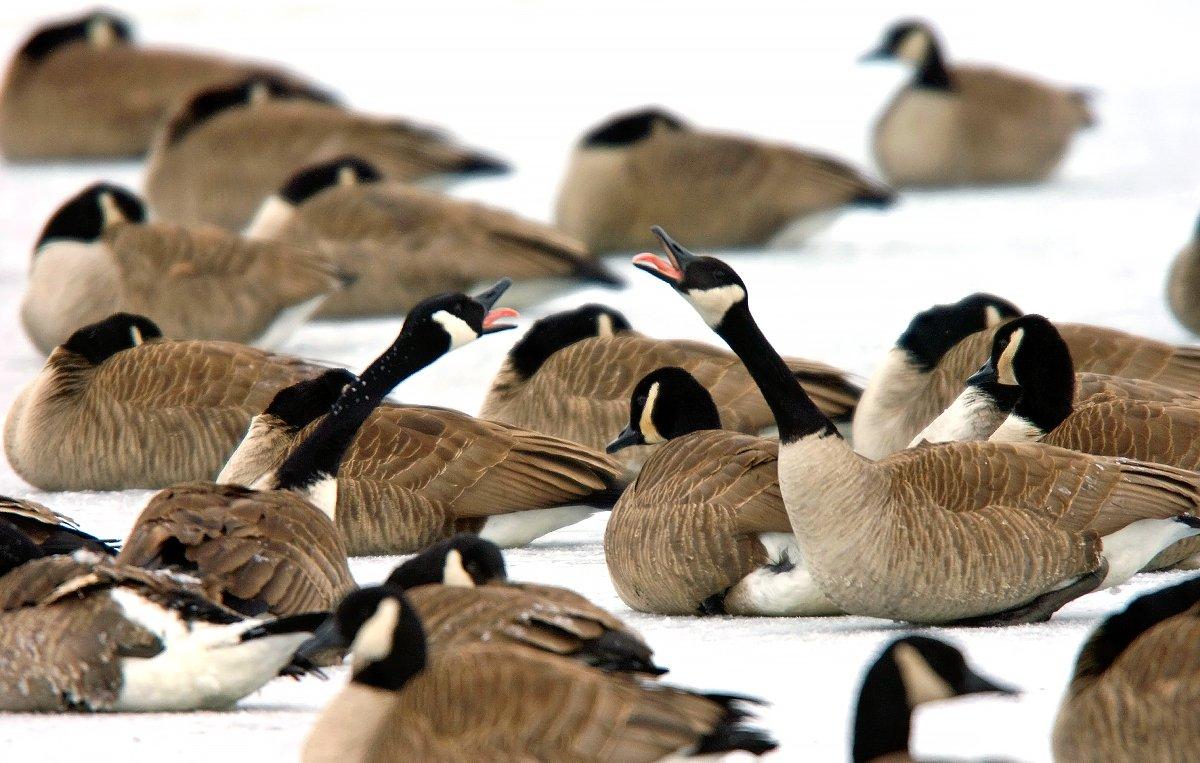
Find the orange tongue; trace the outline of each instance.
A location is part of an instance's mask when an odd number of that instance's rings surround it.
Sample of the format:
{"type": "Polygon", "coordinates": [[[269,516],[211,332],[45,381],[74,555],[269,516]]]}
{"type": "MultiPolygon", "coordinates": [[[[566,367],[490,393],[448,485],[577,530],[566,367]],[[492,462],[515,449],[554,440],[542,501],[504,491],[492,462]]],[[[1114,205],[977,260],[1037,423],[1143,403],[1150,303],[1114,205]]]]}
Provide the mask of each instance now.
{"type": "Polygon", "coordinates": [[[490,328],[498,321],[507,318],[515,318],[519,317],[519,313],[515,309],[507,308],[499,308],[489,311],[484,318],[482,324],[483,328],[490,328]]]}
{"type": "Polygon", "coordinates": [[[661,274],[670,278],[676,281],[682,280],[683,275],[681,271],[667,260],[652,253],[643,253],[635,255],[631,261],[636,265],[643,265],[648,266],[661,274]]]}

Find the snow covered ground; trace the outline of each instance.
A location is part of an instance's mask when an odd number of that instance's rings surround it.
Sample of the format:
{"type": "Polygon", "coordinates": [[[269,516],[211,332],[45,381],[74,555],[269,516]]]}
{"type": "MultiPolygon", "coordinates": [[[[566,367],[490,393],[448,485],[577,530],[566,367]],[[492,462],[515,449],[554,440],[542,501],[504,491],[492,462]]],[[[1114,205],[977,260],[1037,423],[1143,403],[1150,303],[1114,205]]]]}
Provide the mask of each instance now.
{"type": "MultiPolygon", "coordinates": [[[[699,123],[788,140],[869,164],[867,142],[871,120],[904,75],[896,67],[855,65],[895,13],[890,3],[503,2],[355,3],[140,0],[123,4],[145,41],[219,49],[282,60],[340,90],[352,105],[436,122],[511,159],[519,170],[511,177],[462,187],[456,192],[547,219],[567,150],[580,131],[613,110],[650,103],[668,105],[699,123]]],[[[866,377],[915,311],[985,288],[1056,319],[1102,323],[1176,342],[1190,339],[1166,312],[1162,285],[1169,259],[1190,234],[1200,199],[1200,152],[1195,149],[1200,77],[1190,57],[1200,7],[1180,0],[1133,19],[1126,6],[1017,0],[999,6],[915,1],[907,9],[937,22],[954,57],[995,62],[1097,90],[1100,125],[1081,139],[1056,181],[1036,188],[910,193],[890,212],[849,214],[801,252],[739,253],[729,258],[749,285],[757,318],[781,351],[837,363],[866,377]]],[[[778,759],[844,760],[860,672],[885,640],[905,630],[894,623],[857,618],[819,620],[650,617],[629,612],[614,594],[601,556],[602,517],[508,554],[513,577],[572,586],[640,627],[677,683],[760,695],[772,703],[761,718],[783,741],[778,759]]],[[[292,760],[315,714],[345,679],[339,673],[329,681],[276,681],[229,712],[146,716],[1,716],[0,758],[68,761],[86,753],[129,760],[292,760]]],[[[923,755],[1047,760],[1049,729],[1079,644],[1098,620],[1136,594],[1178,577],[1139,577],[1118,594],[1096,594],[1067,607],[1048,625],[941,633],[963,646],[979,669],[1026,690],[1020,699],[980,698],[920,711],[914,749],[923,755]]],[[[42,365],[15,319],[31,245],[50,211],[85,184],[103,178],[139,186],[140,165],[0,166],[0,412],[42,365]]],[[[621,258],[610,260],[630,281],[624,292],[579,291],[529,316],[601,299],[626,312],[637,328],[656,336],[714,339],[684,302],[621,258]]],[[[399,390],[402,399],[475,411],[513,335],[507,333],[460,350],[399,390]]],[[[101,535],[122,536],[148,496],[146,492],[41,494],[0,464],[0,492],[42,500],[101,535]]],[[[398,319],[314,325],[301,330],[283,349],[360,368],[391,340],[398,319]]],[[[0,51],[11,50],[42,17],[76,12],[74,3],[0,3],[0,51]]],[[[354,560],[354,573],[364,583],[382,578],[396,558],[354,560]]]]}

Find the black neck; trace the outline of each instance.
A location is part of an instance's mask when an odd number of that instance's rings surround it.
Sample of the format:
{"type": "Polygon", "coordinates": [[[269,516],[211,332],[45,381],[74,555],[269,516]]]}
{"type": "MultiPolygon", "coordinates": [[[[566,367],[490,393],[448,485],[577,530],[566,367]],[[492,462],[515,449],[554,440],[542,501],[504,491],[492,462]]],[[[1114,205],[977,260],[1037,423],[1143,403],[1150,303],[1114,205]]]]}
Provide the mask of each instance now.
{"type": "Polygon", "coordinates": [[[1030,422],[1044,433],[1052,432],[1072,413],[1076,381],[1073,363],[1066,344],[1060,340],[1057,344],[1042,349],[1037,364],[1022,364],[1030,367],[1019,370],[1020,386],[1020,395],[1013,410],[1015,414],[1030,422]]]}
{"type": "Polygon", "coordinates": [[[809,435],[816,434],[839,436],[835,426],[814,404],[787,365],[763,335],[744,302],[733,305],[715,330],[742,361],[759,388],[774,415],[782,444],[789,444],[809,435]]]}
{"type": "Polygon", "coordinates": [[[856,763],[868,761],[893,753],[904,753],[908,751],[911,726],[911,711],[909,707],[903,681],[898,667],[890,653],[880,659],[867,673],[860,692],[855,719],[852,760],[856,763]]]}
{"type": "Polygon", "coordinates": [[[941,90],[950,90],[952,86],[949,74],[946,68],[940,51],[936,43],[931,41],[925,58],[918,68],[914,80],[914,85],[920,87],[941,90]]]}

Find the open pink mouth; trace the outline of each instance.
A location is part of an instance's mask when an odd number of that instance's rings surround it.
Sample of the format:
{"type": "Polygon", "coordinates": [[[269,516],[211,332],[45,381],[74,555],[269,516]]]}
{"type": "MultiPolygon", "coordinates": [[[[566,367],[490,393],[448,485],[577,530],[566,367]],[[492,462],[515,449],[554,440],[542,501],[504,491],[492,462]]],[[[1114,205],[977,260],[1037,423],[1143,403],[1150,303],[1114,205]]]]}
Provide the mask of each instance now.
{"type": "Polygon", "coordinates": [[[499,308],[490,311],[486,314],[481,325],[484,329],[493,328],[497,322],[506,318],[515,318],[519,317],[519,313],[515,309],[509,308],[499,308]]]}
{"type": "Polygon", "coordinates": [[[682,271],[669,261],[664,258],[651,253],[643,253],[635,255],[631,261],[636,265],[646,267],[652,269],[663,276],[677,283],[682,281],[683,275],[682,271]]]}

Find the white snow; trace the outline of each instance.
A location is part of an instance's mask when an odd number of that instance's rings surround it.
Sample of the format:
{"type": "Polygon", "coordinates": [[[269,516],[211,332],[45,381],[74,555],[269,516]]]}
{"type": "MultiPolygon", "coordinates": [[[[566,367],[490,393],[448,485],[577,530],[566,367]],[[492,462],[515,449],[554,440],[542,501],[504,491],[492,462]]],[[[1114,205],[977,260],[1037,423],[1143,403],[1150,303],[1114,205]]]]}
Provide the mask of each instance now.
{"type": "MultiPolygon", "coordinates": [[[[454,191],[547,220],[567,152],[578,133],[612,111],[657,101],[700,123],[796,142],[867,164],[870,121],[904,74],[895,67],[856,65],[896,12],[892,3],[545,2],[486,0],[401,4],[136,0],[123,3],[144,41],[182,43],[282,60],[339,89],[352,105],[438,123],[514,162],[520,171],[506,179],[477,182],[454,191]]],[[[994,62],[1097,90],[1100,125],[1081,139],[1056,180],[1039,187],[906,194],[890,212],[849,212],[802,250],[731,256],[748,286],[756,315],[779,350],[842,365],[864,376],[878,363],[914,311],[984,288],[1056,319],[1102,323],[1178,342],[1190,339],[1166,312],[1162,285],[1169,260],[1191,233],[1199,199],[1200,76],[1190,58],[1200,9],[1184,1],[1156,5],[1153,17],[1136,17],[1124,6],[1020,0],[987,8],[944,0],[906,5],[938,23],[955,58],[994,62]]],[[[843,760],[861,670],[884,641],[906,629],[892,623],[862,619],[697,619],[634,615],[618,600],[606,575],[600,543],[604,518],[600,515],[507,555],[513,577],[572,586],[640,627],[677,683],[758,695],[772,702],[761,718],[784,742],[778,759],[843,760]]],[[[1116,594],[1100,592],[1068,607],[1048,625],[949,632],[981,671],[1026,690],[1020,699],[981,698],[924,709],[916,720],[915,750],[922,755],[1047,760],[1049,729],[1079,644],[1098,619],[1139,592],[1179,579],[1178,575],[1140,576],[1116,594]]],[[[74,760],[83,755],[154,761],[293,759],[315,714],[345,678],[341,672],[330,682],[277,680],[230,712],[137,716],[0,716],[0,746],[6,759],[74,760]]],[[[16,320],[31,245],[51,210],[90,181],[104,178],[139,186],[137,164],[0,166],[0,411],[42,365],[16,320]]],[[[608,301],[650,335],[715,340],[691,308],[659,282],[612,258],[631,286],[619,294],[591,288],[558,299],[528,317],[590,301],[608,301]]],[[[402,399],[475,411],[513,333],[476,341],[405,384],[402,399]]],[[[121,537],[148,496],[147,492],[41,494],[4,467],[0,469],[0,493],[37,497],[103,536],[121,537]]],[[[361,367],[391,341],[400,320],[308,325],[283,346],[286,351],[361,367]]],[[[11,50],[40,19],[84,7],[56,1],[0,4],[0,51],[11,50]]],[[[362,582],[383,578],[396,559],[356,559],[353,569],[362,582]]]]}

